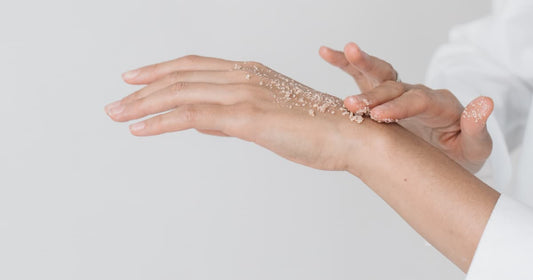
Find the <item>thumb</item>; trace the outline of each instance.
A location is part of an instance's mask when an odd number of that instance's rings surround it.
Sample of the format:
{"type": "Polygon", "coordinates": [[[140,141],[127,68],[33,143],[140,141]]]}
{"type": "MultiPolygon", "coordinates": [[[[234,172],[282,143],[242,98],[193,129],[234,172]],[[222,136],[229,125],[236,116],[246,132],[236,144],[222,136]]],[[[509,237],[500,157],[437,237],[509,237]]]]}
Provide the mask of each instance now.
{"type": "Polygon", "coordinates": [[[490,155],[492,148],[492,141],[486,126],[487,121],[494,108],[494,104],[492,99],[488,97],[480,96],[468,104],[462,114],[460,123],[461,127],[461,144],[463,153],[466,160],[480,167],[488,157],[490,155]]]}

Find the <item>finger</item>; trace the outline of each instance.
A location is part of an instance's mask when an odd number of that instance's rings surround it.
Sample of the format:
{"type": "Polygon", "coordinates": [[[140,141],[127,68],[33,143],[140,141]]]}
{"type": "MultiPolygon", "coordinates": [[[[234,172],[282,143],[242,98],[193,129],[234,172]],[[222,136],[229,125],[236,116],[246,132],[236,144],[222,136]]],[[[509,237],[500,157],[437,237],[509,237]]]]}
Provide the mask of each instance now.
{"type": "Polygon", "coordinates": [[[489,156],[492,149],[492,141],[487,129],[486,124],[487,121],[494,108],[494,104],[492,98],[482,96],[475,99],[470,103],[467,106],[463,112],[460,123],[461,125],[461,145],[466,158],[473,162],[477,161],[481,163],[489,156]]]}
{"type": "Polygon", "coordinates": [[[142,67],[137,69],[126,72],[122,76],[127,83],[134,84],[148,84],[172,72],[181,71],[191,71],[195,70],[199,71],[204,70],[211,70],[216,71],[233,69],[235,62],[216,58],[189,55],[173,60],[142,67]]]}
{"type": "Polygon", "coordinates": [[[353,78],[356,82],[360,90],[364,91],[373,88],[374,84],[369,82],[364,74],[357,68],[352,65],[346,58],[343,52],[335,50],[322,46],[319,51],[320,56],[326,61],[334,66],[338,67],[353,78]]]}
{"type": "Polygon", "coordinates": [[[376,82],[375,86],[381,82],[390,80],[395,81],[397,80],[397,73],[392,66],[388,63],[376,57],[371,56],[361,50],[357,44],[350,42],[345,46],[344,51],[345,56],[349,63],[361,72],[365,74],[366,77],[376,82]]]}
{"type": "Polygon", "coordinates": [[[182,82],[178,82],[145,97],[110,109],[107,113],[113,120],[122,122],[140,118],[148,115],[166,111],[175,108],[180,105],[198,103],[232,104],[247,100],[249,96],[258,90],[263,90],[258,87],[249,85],[233,84],[190,83],[182,82]]]}
{"type": "Polygon", "coordinates": [[[125,104],[143,98],[168,86],[174,84],[181,82],[194,83],[200,82],[220,84],[243,83],[258,83],[259,78],[241,70],[237,70],[233,71],[179,71],[173,72],[135,92],[122,99],[120,103],[125,104]]]}
{"type": "Polygon", "coordinates": [[[410,87],[404,83],[408,90],[398,97],[373,108],[370,112],[371,118],[377,121],[384,122],[393,122],[418,115],[426,112],[429,107],[431,100],[429,89],[417,87],[410,87]]]}
{"type": "Polygon", "coordinates": [[[332,65],[340,68],[346,72],[351,75],[355,74],[360,75],[359,71],[351,66],[347,59],[346,58],[343,52],[334,50],[330,48],[323,46],[319,48],[319,52],[320,56],[326,61],[332,65]],[[356,72],[358,73],[354,73],[354,71],[356,72]]]}
{"type": "Polygon", "coordinates": [[[164,114],[158,115],[144,121],[130,125],[130,131],[133,135],[140,136],[145,136],[156,135],[164,133],[184,130],[193,128],[203,130],[213,130],[223,132],[230,126],[236,123],[235,118],[230,106],[217,105],[213,104],[192,104],[179,107],[172,111],[164,114]]]}
{"type": "Polygon", "coordinates": [[[373,108],[389,101],[403,94],[407,90],[403,83],[388,81],[374,88],[367,92],[357,95],[351,96],[346,98],[344,102],[345,107],[352,112],[357,113],[367,113],[373,108]]]}

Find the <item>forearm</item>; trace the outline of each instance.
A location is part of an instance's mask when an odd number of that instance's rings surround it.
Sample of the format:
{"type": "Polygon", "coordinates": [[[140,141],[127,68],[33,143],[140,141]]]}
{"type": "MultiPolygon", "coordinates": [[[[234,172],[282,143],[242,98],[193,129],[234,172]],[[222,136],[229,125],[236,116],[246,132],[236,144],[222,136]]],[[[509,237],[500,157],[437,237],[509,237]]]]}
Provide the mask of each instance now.
{"type": "Polygon", "coordinates": [[[359,158],[354,158],[354,163],[350,165],[350,172],[359,177],[384,200],[418,232],[429,242],[465,272],[467,271],[482,233],[499,195],[496,191],[489,187],[430,145],[403,129],[395,125],[389,125],[375,142],[369,145],[376,145],[365,151],[372,151],[372,155],[366,155],[364,161],[359,158]]]}

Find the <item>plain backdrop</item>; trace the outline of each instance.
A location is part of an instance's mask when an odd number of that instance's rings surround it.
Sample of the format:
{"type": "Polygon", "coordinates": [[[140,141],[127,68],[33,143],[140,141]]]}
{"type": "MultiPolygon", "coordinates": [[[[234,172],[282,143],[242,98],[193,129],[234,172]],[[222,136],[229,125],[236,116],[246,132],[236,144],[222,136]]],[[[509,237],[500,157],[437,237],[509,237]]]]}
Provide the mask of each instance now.
{"type": "Polygon", "coordinates": [[[462,279],[465,275],[421,238],[389,207],[356,178],[345,172],[318,171],[289,162],[262,148],[240,140],[211,137],[191,131],[139,139],[129,134],[126,123],[113,123],[104,113],[103,106],[130,93],[137,88],[123,84],[119,74],[129,69],[190,54],[259,61],[316,89],[342,97],[359,92],[351,78],[321,60],[317,49],[323,44],[341,49],[347,41],[355,41],[370,53],[388,60],[398,69],[405,82],[421,83],[432,52],[445,41],[450,27],[480,17],[489,10],[489,1],[367,0],[293,1],[282,0],[166,1],[162,0],[140,1],[3,1],[0,7],[0,280],[36,279],[160,280],[173,279],[255,279],[462,279]]]}

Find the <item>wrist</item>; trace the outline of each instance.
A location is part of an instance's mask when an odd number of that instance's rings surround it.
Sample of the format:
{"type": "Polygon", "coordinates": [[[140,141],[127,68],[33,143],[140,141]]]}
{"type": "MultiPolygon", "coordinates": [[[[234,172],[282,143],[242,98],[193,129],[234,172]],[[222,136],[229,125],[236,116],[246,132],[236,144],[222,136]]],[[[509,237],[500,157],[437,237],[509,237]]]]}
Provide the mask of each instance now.
{"type": "Polygon", "coordinates": [[[377,174],[383,174],[387,168],[384,162],[391,153],[396,138],[407,132],[396,124],[388,124],[378,123],[368,119],[361,124],[356,126],[346,126],[343,130],[343,138],[348,152],[344,153],[346,165],[346,171],[363,180],[377,174]]]}

